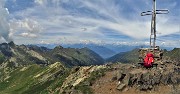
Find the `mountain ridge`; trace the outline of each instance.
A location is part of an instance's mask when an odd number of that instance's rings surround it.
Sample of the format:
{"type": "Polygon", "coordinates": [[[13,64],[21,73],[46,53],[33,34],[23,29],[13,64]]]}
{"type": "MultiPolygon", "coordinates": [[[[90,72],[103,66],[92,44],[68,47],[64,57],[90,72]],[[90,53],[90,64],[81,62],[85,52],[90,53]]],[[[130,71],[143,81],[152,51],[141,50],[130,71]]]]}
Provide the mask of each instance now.
{"type": "Polygon", "coordinates": [[[74,48],[64,48],[61,46],[57,46],[53,49],[49,49],[45,47],[39,47],[35,45],[27,45],[29,46],[23,45],[16,45],[12,42],[8,43],[4,43],[0,44],[0,54],[1,58],[0,59],[1,61],[6,60],[15,64],[16,65],[20,64],[21,65],[30,63],[34,64],[33,63],[45,65],[51,64],[57,62],[61,62],[68,66],[79,66],[96,65],[103,64],[104,62],[103,58],[102,58],[97,54],[91,50],[87,48],[76,49],[74,48]]]}

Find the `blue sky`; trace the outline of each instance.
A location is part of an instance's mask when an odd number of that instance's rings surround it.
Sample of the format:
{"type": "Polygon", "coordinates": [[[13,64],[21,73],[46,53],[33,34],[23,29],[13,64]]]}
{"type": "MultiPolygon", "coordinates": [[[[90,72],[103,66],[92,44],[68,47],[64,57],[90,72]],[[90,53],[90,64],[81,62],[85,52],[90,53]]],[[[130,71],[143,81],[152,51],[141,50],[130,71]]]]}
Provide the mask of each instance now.
{"type": "MultiPolygon", "coordinates": [[[[0,42],[12,40],[18,44],[35,44],[40,43],[49,44],[57,43],[55,44],[70,43],[95,43],[99,44],[104,43],[127,44],[148,44],[149,40],[151,16],[141,17],[139,13],[152,9],[152,0],[0,0],[0,13],[4,15],[0,16],[1,21],[0,24],[1,29],[0,30],[1,37],[0,42]]],[[[158,35],[157,44],[171,46],[180,47],[180,18],[179,20],[180,12],[180,0],[157,0],[157,9],[169,9],[170,13],[167,15],[157,15],[157,29],[158,35]]]]}

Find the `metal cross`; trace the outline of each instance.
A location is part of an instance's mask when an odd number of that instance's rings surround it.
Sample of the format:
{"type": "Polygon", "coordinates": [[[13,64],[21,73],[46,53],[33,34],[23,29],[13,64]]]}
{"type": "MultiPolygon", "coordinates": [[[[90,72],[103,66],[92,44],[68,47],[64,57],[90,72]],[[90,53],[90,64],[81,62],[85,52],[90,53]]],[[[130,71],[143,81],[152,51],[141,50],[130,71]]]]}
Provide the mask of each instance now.
{"type": "Polygon", "coordinates": [[[152,11],[148,11],[144,12],[141,13],[141,16],[152,15],[151,25],[151,29],[150,42],[150,46],[151,48],[155,48],[156,46],[156,14],[168,14],[169,12],[170,11],[165,9],[164,11],[164,9],[160,10],[156,10],[156,0],[153,0],[153,7],[152,11]]]}

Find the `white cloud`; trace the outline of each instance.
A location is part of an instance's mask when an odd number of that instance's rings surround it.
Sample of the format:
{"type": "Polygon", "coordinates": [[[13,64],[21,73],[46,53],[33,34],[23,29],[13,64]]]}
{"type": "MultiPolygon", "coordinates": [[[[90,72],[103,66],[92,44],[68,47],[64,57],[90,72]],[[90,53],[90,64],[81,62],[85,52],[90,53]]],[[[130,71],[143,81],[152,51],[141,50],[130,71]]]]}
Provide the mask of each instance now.
{"type": "Polygon", "coordinates": [[[47,42],[42,40],[40,43],[41,44],[51,44],[47,42]]]}
{"type": "Polygon", "coordinates": [[[35,0],[34,2],[37,4],[42,5],[43,5],[45,1],[47,2],[47,0],[35,0]]]}
{"type": "Polygon", "coordinates": [[[28,38],[26,37],[31,38],[36,38],[37,36],[37,35],[29,33],[22,33],[18,35],[20,35],[20,36],[24,37],[28,38]]]}
{"type": "Polygon", "coordinates": [[[43,30],[39,23],[36,21],[32,19],[29,19],[25,18],[27,19],[17,20],[15,19],[11,20],[10,25],[11,29],[10,36],[11,36],[15,38],[13,39],[18,39],[14,37],[17,37],[22,37],[23,39],[26,38],[36,38],[38,37],[40,32],[43,30]]]}
{"type": "Polygon", "coordinates": [[[21,30],[34,33],[39,32],[43,29],[42,28],[38,22],[32,19],[24,18],[26,19],[21,20],[17,20],[15,19],[11,20],[10,25],[11,25],[11,29],[13,29],[15,31],[21,30]]]}
{"type": "MultiPolygon", "coordinates": [[[[151,9],[151,2],[147,2],[143,0],[138,1],[145,5],[139,6],[139,3],[135,3],[135,1],[129,0],[122,0],[118,3],[113,0],[35,0],[36,6],[17,12],[11,15],[17,16],[23,18],[23,20],[12,20],[13,24],[17,24],[11,26],[15,33],[20,34],[24,33],[25,34],[31,34],[40,35],[38,37],[40,41],[34,40],[36,42],[46,41],[49,43],[62,41],[60,42],[76,42],[89,41],[87,40],[94,41],[112,41],[116,39],[110,39],[107,34],[106,36],[103,32],[101,28],[105,28],[117,32],[116,34],[128,36],[139,40],[143,40],[149,38],[150,32],[150,23],[151,17],[139,17],[142,10],[146,11],[146,9],[151,9]],[[132,12],[126,8],[132,8],[132,12]],[[82,30],[82,28],[86,28],[86,30],[82,30]],[[129,5],[124,5],[125,2],[129,5]],[[61,38],[63,40],[57,40],[61,38]]],[[[170,19],[171,15],[163,16],[158,15],[157,22],[158,20],[157,27],[157,31],[162,34],[158,36],[163,36],[177,32],[178,28],[178,24],[174,24],[170,19]]],[[[166,6],[172,8],[176,6],[173,0],[173,2],[166,6]]]]}
{"type": "Polygon", "coordinates": [[[9,28],[9,24],[7,18],[9,14],[8,9],[3,7],[5,6],[4,5],[5,1],[3,0],[1,0],[0,3],[0,39],[1,37],[0,41],[8,42],[12,40],[11,39],[9,36],[9,32],[10,32],[9,28]]]}

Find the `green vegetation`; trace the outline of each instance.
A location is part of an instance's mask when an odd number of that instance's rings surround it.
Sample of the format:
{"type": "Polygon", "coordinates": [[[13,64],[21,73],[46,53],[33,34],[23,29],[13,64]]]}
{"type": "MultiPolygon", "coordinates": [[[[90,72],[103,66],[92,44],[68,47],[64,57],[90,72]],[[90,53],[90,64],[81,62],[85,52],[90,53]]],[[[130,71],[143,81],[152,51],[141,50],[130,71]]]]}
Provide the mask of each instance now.
{"type": "MultiPolygon", "coordinates": [[[[16,68],[5,77],[4,78],[0,78],[0,94],[59,94],[61,86],[62,86],[64,81],[68,79],[66,79],[71,73],[73,68],[68,68],[64,67],[61,63],[58,62],[47,66],[42,66],[35,64],[25,66],[16,68]]],[[[89,78],[85,79],[86,80],[82,82],[73,88],[77,91],[77,92],[85,94],[91,94],[93,93],[90,87],[97,79],[105,75],[106,70],[107,72],[107,67],[106,69],[102,69],[95,71],[91,73],[89,78]]],[[[64,90],[68,89],[72,89],[70,88],[67,88],[64,90]]]]}
{"type": "Polygon", "coordinates": [[[65,65],[70,66],[78,66],[76,65],[80,66],[95,65],[99,65],[104,63],[103,57],[102,59],[99,55],[92,51],[87,48],[78,49],[72,48],[63,48],[58,46],[51,51],[50,52],[48,56],[52,58],[54,60],[58,60],[62,61],[65,65]]]}
{"type": "MultiPolygon", "coordinates": [[[[70,74],[72,66],[78,66],[99,65],[104,63],[103,57],[102,59],[98,54],[87,48],[78,49],[72,48],[64,48],[60,46],[58,46],[53,49],[48,49],[44,47],[40,47],[31,45],[25,46],[27,45],[16,45],[12,42],[10,43],[6,43],[0,44],[0,94],[57,94],[62,91],[60,90],[63,83],[70,74]],[[62,63],[57,63],[60,62],[62,63]]],[[[85,92],[86,88],[82,87],[80,85],[75,88],[79,88],[79,90],[85,92]]],[[[93,74],[97,76],[96,77],[101,74],[93,74]]],[[[89,78],[92,79],[94,78],[89,78]]]]}
{"type": "Polygon", "coordinates": [[[108,59],[107,58],[107,62],[111,62],[115,63],[116,62],[129,63],[133,63],[138,62],[138,55],[139,57],[138,49],[134,49],[134,50],[127,52],[123,52],[116,55],[108,59]]]}
{"type": "Polygon", "coordinates": [[[5,60],[5,58],[3,54],[1,52],[0,55],[0,64],[2,64],[5,60]]]}
{"type": "Polygon", "coordinates": [[[55,91],[59,87],[60,87],[65,79],[69,74],[69,69],[65,68],[59,63],[55,63],[55,64],[53,67],[49,66],[45,66],[43,67],[39,65],[36,64],[27,66],[25,67],[21,67],[16,69],[12,72],[9,74],[9,78],[5,79],[0,79],[3,81],[0,81],[0,94],[36,94],[49,94],[54,93],[51,91],[55,91]]]}
{"type": "Polygon", "coordinates": [[[29,46],[23,45],[15,45],[12,41],[10,44],[6,43],[0,44],[0,63],[1,65],[4,61],[6,59],[11,62],[14,63],[19,66],[22,65],[38,64],[47,65],[51,64],[55,62],[61,62],[66,66],[70,67],[75,66],[82,66],[95,65],[99,65],[104,63],[104,59],[99,56],[98,54],[87,48],[78,49],[72,48],[64,48],[60,46],[58,46],[53,49],[49,49],[44,47],[40,47],[33,45],[27,45],[29,46]]]}
{"type": "Polygon", "coordinates": [[[175,48],[171,51],[166,51],[164,52],[164,56],[168,56],[169,57],[173,60],[180,61],[180,57],[179,59],[180,55],[180,48],[175,48]]]}

